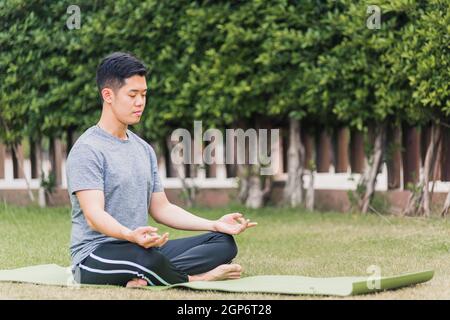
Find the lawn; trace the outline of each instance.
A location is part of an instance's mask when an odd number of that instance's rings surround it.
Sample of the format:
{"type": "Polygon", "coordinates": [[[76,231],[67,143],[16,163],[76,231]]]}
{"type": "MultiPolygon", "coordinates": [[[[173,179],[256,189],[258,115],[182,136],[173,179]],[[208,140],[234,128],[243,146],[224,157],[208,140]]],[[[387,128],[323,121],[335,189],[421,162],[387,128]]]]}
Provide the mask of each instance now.
{"type": "MultiPolygon", "coordinates": [[[[448,220],[437,218],[409,218],[329,212],[323,213],[272,207],[256,210],[250,210],[234,205],[227,208],[214,209],[196,208],[189,210],[203,217],[215,219],[226,213],[240,211],[251,219],[258,222],[258,226],[235,237],[240,251],[235,261],[244,267],[244,276],[271,274],[284,274],[327,277],[336,276],[368,276],[367,268],[372,265],[380,266],[382,276],[431,269],[435,269],[435,277],[429,282],[412,287],[369,295],[345,298],[352,299],[450,299],[450,228],[448,220]]],[[[34,207],[20,208],[2,203],[0,209],[0,270],[39,264],[55,263],[66,266],[70,263],[68,249],[70,234],[70,208],[66,207],[42,209],[34,207]]],[[[174,289],[161,292],[121,288],[82,288],[78,289],[27,284],[0,283],[0,299],[214,299],[317,299],[317,296],[297,296],[262,294],[240,294],[174,289]]],[[[170,229],[171,239],[197,234],[197,233],[170,229]]],[[[169,229],[155,223],[162,232],[169,229]]],[[[336,297],[319,297],[327,299],[336,297]]]]}

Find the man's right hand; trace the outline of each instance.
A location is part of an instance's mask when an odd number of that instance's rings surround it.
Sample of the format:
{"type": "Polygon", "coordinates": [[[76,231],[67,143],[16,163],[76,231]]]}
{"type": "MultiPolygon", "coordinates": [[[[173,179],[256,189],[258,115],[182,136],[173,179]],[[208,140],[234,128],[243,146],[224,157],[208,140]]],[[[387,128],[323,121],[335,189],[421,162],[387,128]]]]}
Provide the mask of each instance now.
{"type": "Polygon", "coordinates": [[[149,226],[144,227],[139,227],[132,231],[128,231],[125,236],[126,240],[137,244],[145,248],[156,247],[160,247],[164,245],[168,240],[168,233],[165,233],[161,236],[156,233],[157,228],[149,226]]]}

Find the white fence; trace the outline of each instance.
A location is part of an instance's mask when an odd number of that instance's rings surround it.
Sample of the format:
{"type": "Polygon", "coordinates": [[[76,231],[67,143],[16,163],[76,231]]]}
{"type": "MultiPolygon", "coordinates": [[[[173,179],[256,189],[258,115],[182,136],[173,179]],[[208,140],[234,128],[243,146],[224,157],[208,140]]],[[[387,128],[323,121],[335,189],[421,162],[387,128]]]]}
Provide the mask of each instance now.
{"type": "MultiPolygon", "coordinates": [[[[332,165],[329,173],[315,173],[314,188],[320,190],[320,189],[343,190],[354,190],[361,174],[341,173],[334,173],[334,169],[332,165]]],[[[225,166],[217,165],[216,172],[217,177],[206,177],[204,170],[200,170],[196,178],[186,178],[186,183],[193,184],[199,188],[233,188],[237,187],[237,181],[235,177],[227,178],[225,166]]],[[[13,162],[10,156],[6,155],[4,163],[4,179],[0,179],[0,189],[27,189],[26,179],[13,178],[13,162]]],[[[163,161],[159,161],[159,173],[165,188],[182,188],[182,183],[180,179],[166,176],[166,169],[163,161]]],[[[32,189],[37,189],[39,186],[39,179],[30,179],[31,175],[31,163],[29,159],[23,159],[24,171],[32,189]]],[[[387,167],[383,164],[382,171],[377,178],[376,191],[387,191],[387,167]]],[[[448,192],[450,188],[450,182],[435,181],[434,192],[448,192]]],[[[61,166],[61,188],[67,188],[67,184],[65,168],[65,159],[63,159],[61,166]]],[[[44,159],[43,166],[46,176],[50,172],[51,166],[48,155],[44,159]]],[[[274,177],[274,181],[283,181],[287,178],[287,174],[279,171],[274,177]]],[[[309,176],[305,176],[304,182],[306,188],[309,183],[309,176]]]]}
{"type": "MultiPolygon", "coordinates": [[[[32,189],[38,189],[40,182],[35,176],[32,180],[32,164],[35,169],[38,164],[24,157],[22,145],[17,148],[18,156],[13,158],[12,151],[0,143],[0,189],[27,189],[26,180],[18,176],[19,162],[23,163],[24,173],[28,180],[32,189]],[[16,171],[16,177],[13,176],[16,171]]],[[[350,163],[345,164],[340,170],[344,172],[346,167],[348,172],[340,173],[335,172],[334,162],[329,159],[324,171],[328,168],[328,172],[315,172],[314,188],[318,190],[355,190],[361,174],[351,172],[350,163]]],[[[194,185],[199,188],[237,188],[237,179],[227,175],[227,164],[215,164],[211,176],[208,176],[205,168],[196,167],[194,178],[186,178],[185,182],[189,185],[194,185]]],[[[43,167],[46,177],[51,170],[53,160],[54,164],[59,187],[67,188],[65,167],[66,153],[66,144],[59,139],[55,139],[51,144],[51,152],[42,150],[43,167]]],[[[287,179],[286,166],[287,152],[286,139],[280,136],[280,141],[270,145],[271,166],[275,173],[273,177],[275,181],[283,181],[287,179]]],[[[182,183],[173,164],[162,157],[167,151],[158,152],[158,159],[159,173],[165,188],[182,188],[182,183]],[[170,164],[170,168],[166,168],[166,164],[170,164]]],[[[383,163],[381,172],[378,176],[375,189],[379,191],[388,191],[388,176],[386,163],[383,163]]],[[[450,192],[450,182],[436,181],[434,187],[434,192],[450,192]]],[[[399,168],[400,182],[399,189],[406,189],[403,185],[403,169],[399,168]]],[[[305,175],[304,182],[306,188],[309,184],[309,176],[305,175]]],[[[183,177],[185,166],[180,166],[180,173],[183,177]]],[[[345,152],[350,157],[351,151],[347,148],[345,152]]],[[[332,146],[328,143],[328,150],[331,154],[332,146]]],[[[360,151],[362,146],[352,146],[360,151]]],[[[430,182],[430,191],[433,184],[430,182]]]]}

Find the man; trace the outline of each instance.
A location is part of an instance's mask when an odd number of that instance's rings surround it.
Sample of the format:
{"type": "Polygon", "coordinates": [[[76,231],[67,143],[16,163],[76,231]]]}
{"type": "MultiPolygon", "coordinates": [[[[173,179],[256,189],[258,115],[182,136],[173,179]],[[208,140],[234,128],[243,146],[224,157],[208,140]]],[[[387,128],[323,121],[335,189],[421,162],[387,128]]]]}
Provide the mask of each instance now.
{"type": "Polygon", "coordinates": [[[85,131],[76,142],[69,153],[66,166],[68,187],[72,208],[71,252],[73,271],[77,282],[91,284],[107,284],[131,287],[147,285],[166,285],[190,281],[236,279],[240,277],[242,270],[240,265],[230,263],[237,253],[237,247],[232,235],[238,234],[255,225],[239,213],[231,213],[213,221],[196,216],[169,202],[163,189],[158,173],[156,156],[152,147],[128,129],[128,125],[133,125],[139,122],[145,107],[147,89],[146,80],[146,68],[138,59],[127,53],[116,52],[106,57],[98,66],[96,78],[103,104],[101,117],[98,123],[85,131]],[[168,241],[168,233],[160,235],[154,227],[148,226],[148,213],[158,222],[173,228],[185,230],[212,231],[196,236],[168,241]]]}

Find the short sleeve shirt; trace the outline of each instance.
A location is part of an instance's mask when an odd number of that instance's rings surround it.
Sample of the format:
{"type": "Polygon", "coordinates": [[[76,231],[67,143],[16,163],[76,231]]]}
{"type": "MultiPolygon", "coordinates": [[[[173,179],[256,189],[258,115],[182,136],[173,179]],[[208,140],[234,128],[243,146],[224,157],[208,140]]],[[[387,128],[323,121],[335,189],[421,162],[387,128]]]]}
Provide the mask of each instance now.
{"type": "Polygon", "coordinates": [[[66,162],[66,170],[68,191],[72,207],[71,215],[72,219],[71,241],[70,250],[73,267],[81,262],[101,244],[106,242],[113,241],[118,239],[109,237],[90,228],[80,207],[75,191],[94,189],[103,191],[105,199],[105,205],[104,210],[120,223],[132,230],[138,227],[148,225],[148,214],[152,193],[164,191],[158,172],[156,155],[151,145],[129,130],[127,130],[127,139],[123,140],[107,132],[96,124],[86,130],[78,139],[71,149],[66,162]]]}

